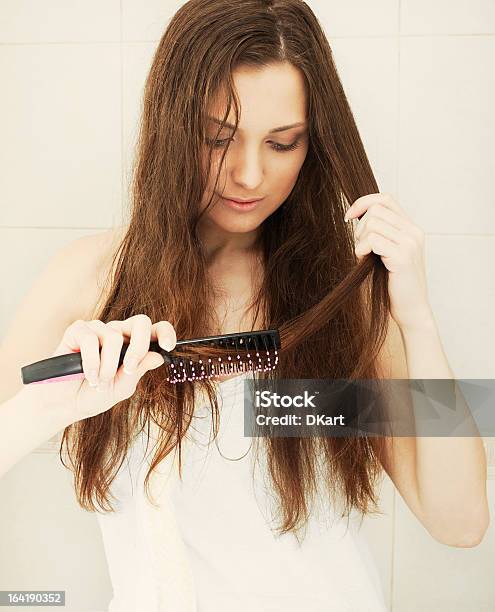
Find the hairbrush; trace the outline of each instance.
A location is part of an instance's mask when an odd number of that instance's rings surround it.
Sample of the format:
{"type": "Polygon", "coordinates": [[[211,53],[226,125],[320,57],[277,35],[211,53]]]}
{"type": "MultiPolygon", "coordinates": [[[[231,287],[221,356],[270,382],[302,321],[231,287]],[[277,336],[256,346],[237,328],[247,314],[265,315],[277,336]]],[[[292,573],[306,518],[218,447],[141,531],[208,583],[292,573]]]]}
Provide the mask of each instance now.
{"type": "MultiPolygon", "coordinates": [[[[164,365],[167,369],[167,381],[173,384],[225,375],[250,371],[266,372],[275,369],[278,362],[278,351],[281,347],[279,330],[264,330],[253,332],[243,332],[177,341],[173,351],[166,351],[155,341],[150,342],[149,350],[161,354],[165,361],[164,365]],[[215,348],[221,349],[223,356],[215,355],[215,348]],[[205,356],[210,350],[211,356],[205,356]]],[[[52,357],[32,363],[21,368],[21,377],[23,384],[64,381],[85,378],[80,351],[52,357]]],[[[122,365],[129,344],[123,343],[117,367],[122,365]]]]}

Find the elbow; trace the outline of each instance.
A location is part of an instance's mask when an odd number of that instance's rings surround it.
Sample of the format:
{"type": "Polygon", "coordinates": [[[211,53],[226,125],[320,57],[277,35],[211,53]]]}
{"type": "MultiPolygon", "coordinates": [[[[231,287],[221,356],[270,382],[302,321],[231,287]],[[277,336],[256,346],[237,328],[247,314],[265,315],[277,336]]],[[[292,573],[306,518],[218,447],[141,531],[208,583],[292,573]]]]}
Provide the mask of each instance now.
{"type": "Polygon", "coordinates": [[[439,533],[430,531],[430,533],[434,539],[443,544],[449,546],[461,548],[473,548],[479,545],[483,540],[490,524],[490,515],[487,507],[480,518],[479,515],[463,525],[463,526],[450,529],[449,532],[444,532],[439,533]]]}
{"type": "Polygon", "coordinates": [[[443,542],[444,544],[452,547],[463,548],[473,548],[479,545],[483,541],[486,530],[484,531],[477,531],[469,534],[465,534],[457,539],[456,540],[443,542]]]}

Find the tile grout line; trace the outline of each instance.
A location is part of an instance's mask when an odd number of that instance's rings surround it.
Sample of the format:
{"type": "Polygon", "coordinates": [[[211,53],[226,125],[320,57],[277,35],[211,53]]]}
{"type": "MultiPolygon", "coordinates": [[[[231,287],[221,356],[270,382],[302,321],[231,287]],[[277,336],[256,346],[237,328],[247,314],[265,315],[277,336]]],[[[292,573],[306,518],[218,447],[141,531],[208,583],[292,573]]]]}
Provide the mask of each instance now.
{"type": "MultiPolygon", "coordinates": [[[[396,150],[396,157],[397,161],[396,168],[396,188],[398,200],[400,201],[400,191],[399,187],[400,169],[400,135],[401,97],[401,0],[398,0],[397,15],[397,108],[396,150]]],[[[396,534],[396,491],[394,486],[393,489],[392,522],[391,554],[390,565],[389,599],[390,603],[390,612],[394,611],[394,602],[395,556],[396,534]]]]}
{"type": "MultiPolygon", "coordinates": [[[[123,39],[121,30],[121,40],[101,40],[87,41],[83,40],[77,41],[48,41],[0,42],[0,46],[25,46],[56,45],[81,45],[104,44],[111,44],[115,45],[123,43],[136,44],[157,44],[161,39],[123,40],[123,39]]],[[[495,32],[489,33],[439,33],[417,34],[401,34],[400,38],[464,38],[475,37],[486,38],[495,37],[495,32]]],[[[363,34],[349,35],[333,35],[328,34],[329,41],[336,39],[383,39],[396,38],[396,35],[390,34],[371,34],[367,35],[363,34]]]]}
{"type": "Polygon", "coordinates": [[[120,116],[121,155],[121,186],[120,209],[121,220],[122,218],[123,211],[124,209],[125,187],[125,176],[124,163],[124,83],[123,50],[123,11],[122,0],[119,0],[120,28],[120,116]]]}
{"type": "Polygon", "coordinates": [[[394,485],[392,494],[393,498],[392,505],[392,534],[391,549],[390,572],[390,583],[389,587],[390,605],[390,612],[393,612],[394,608],[394,581],[395,559],[396,531],[396,519],[397,521],[396,513],[396,491],[394,485]]]}

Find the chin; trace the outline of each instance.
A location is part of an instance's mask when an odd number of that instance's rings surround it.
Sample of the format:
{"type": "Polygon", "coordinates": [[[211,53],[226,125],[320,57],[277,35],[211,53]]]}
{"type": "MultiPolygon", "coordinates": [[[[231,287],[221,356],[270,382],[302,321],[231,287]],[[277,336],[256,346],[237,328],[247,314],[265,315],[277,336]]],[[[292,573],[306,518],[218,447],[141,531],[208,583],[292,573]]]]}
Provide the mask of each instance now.
{"type": "Polygon", "coordinates": [[[224,231],[232,233],[247,233],[251,232],[255,230],[261,226],[262,222],[256,223],[251,222],[251,223],[244,222],[244,223],[239,222],[227,223],[224,222],[215,224],[224,231]]]}
{"type": "Polygon", "coordinates": [[[254,217],[248,213],[236,214],[235,212],[225,211],[218,215],[209,215],[210,222],[226,231],[249,231],[254,229],[262,223],[264,219],[258,216],[254,217]]]}

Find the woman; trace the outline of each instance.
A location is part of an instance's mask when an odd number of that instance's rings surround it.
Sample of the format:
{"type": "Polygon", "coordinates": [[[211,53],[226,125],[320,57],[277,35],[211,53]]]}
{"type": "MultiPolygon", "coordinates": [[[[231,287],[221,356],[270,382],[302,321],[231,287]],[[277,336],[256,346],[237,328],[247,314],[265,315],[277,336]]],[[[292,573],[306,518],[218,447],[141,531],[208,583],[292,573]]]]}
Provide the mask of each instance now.
{"type": "MultiPolygon", "coordinates": [[[[101,364],[96,344],[82,352],[88,381],[92,364],[113,387],[119,342],[102,341],[105,326],[140,339],[141,376],[151,365],[146,347],[153,336],[173,348],[177,339],[276,327],[317,305],[333,288],[343,286],[308,329],[307,339],[282,355],[277,373],[281,378],[379,377],[386,373],[403,377],[452,377],[440,345],[427,296],[422,255],[422,234],[393,199],[378,191],[322,30],[310,7],[298,0],[190,0],[174,15],[157,48],[145,88],[143,114],[133,188],[133,209],[129,226],[101,237],[98,261],[110,261],[107,286],[87,318],[81,307],[76,319],[92,318],[86,328],[102,335],[101,364]],[[400,330],[408,356],[408,371],[403,352],[393,353],[402,371],[380,351],[385,331],[400,330]],[[345,204],[353,203],[346,216],[358,219],[356,245],[343,215],[345,204]],[[382,258],[355,271],[355,259],[373,253],[382,258]],[[370,298],[362,280],[373,270],[370,298]],[[253,204],[234,204],[232,200],[259,200],[253,204]],[[425,353],[431,357],[420,370],[425,353]]],[[[86,509],[119,510],[99,515],[115,593],[109,611],[138,610],[264,611],[385,610],[377,572],[355,525],[349,530],[340,519],[375,511],[377,478],[386,469],[413,512],[436,539],[454,545],[475,545],[487,527],[487,512],[482,447],[479,438],[452,439],[436,453],[435,440],[421,440],[416,470],[415,439],[403,438],[392,446],[370,439],[265,438],[258,465],[241,427],[243,375],[168,387],[156,368],[115,410],[96,411],[65,428],[64,439],[70,446],[78,501],[86,509]],[[437,466],[445,459],[470,467],[470,482],[445,483],[442,470],[428,472],[434,455],[437,466]],[[148,503],[150,476],[158,477],[159,506],[148,503]],[[150,437],[158,448],[150,463],[143,462],[150,437]],[[219,436],[209,448],[210,417],[219,436]],[[459,512],[450,514],[454,498],[459,512]]]]}

